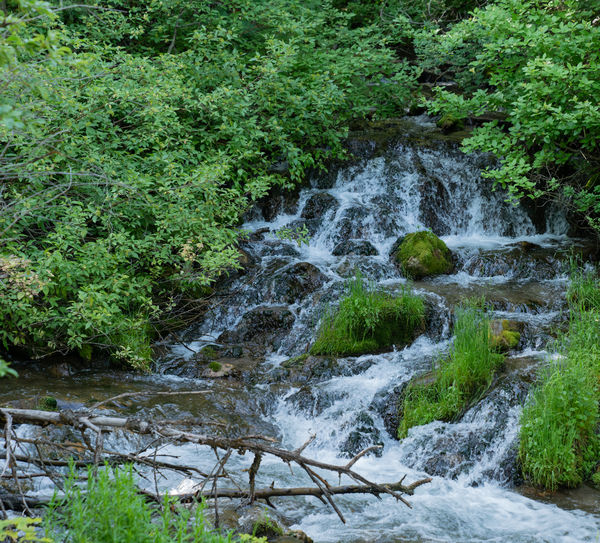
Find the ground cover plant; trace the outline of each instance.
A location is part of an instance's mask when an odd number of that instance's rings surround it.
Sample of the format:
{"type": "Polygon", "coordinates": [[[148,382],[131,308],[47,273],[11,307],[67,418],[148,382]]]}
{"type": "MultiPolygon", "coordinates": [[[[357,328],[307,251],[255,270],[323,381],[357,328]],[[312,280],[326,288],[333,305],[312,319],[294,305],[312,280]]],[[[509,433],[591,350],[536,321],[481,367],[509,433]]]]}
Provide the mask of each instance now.
{"type": "Polygon", "coordinates": [[[456,309],[456,321],[454,327],[454,340],[448,355],[443,357],[435,364],[432,382],[415,382],[408,385],[401,410],[401,419],[398,429],[398,438],[405,438],[410,427],[426,424],[436,420],[451,421],[457,418],[472,402],[480,397],[490,385],[495,372],[503,362],[504,357],[495,351],[491,344],[489,320],[484,310],[476,305],[467,305],[456,309]]]}
{"type": "Polygon", "coordinates": [[[574,487],[593,476],[600,457],[600,440],[597,430],[600,419],[599,407],[600,393],[600,284],[596,275],[579,272],[574,275],[568,293],[570,312],[568,332],[560,337],[554,346],[554,355],[538,377],[538,383],[530,395],[522,413],[521,422],[519,455],[524,476],[535,485],[554,490],[562,486],[574,487]]]}
{"type": "MultiPolygon", "coordinates": [[[[240,542],[239,538],[214,532],[204,519],[203,509],[200,504],[193,512],[183,507],[178,507],[175,499],[166,499],[162,507],[149,503],[137,488],[131,467],[115,468],[105,467],[95,472],[89,469],[87,483],[82,489],[76,482],[75,473],[71,474],[65,481],[64,495],[53,499],[43,519],[46,536],[51,541],[67,543],[228,543],[240,542]]],[[[248,537],[243,541],[260,543],[260,539],[248,537]]]]}
{"type": "Polygon", "coordinates": [[[364,281],[359,272],[347,285],[347,293],[341,300],[337,309],[328,311],[321,323],[316,340],[310,350],[311,354],[348,356],[380,351],[407,344],[423,329],[425,308],[423,300],[406,288],[402,288],[399,293],[391,293],[377,288],[371,283],[364,281]]]}

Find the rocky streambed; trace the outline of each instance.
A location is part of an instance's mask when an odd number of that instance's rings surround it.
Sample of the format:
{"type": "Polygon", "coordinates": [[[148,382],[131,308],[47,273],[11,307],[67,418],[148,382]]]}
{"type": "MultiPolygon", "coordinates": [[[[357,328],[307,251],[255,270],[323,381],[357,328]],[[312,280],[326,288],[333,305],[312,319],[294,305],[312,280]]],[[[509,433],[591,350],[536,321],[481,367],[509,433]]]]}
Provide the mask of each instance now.
{"type": "MultiPolygon", "coordinates": [[[[491,191],[479,172],[490,163],[489,157],[464,155],[424,117],[405,121],[394,136],[380,140],[364,138],[350,142],[358,160],[311,179],[309,185],[296,193],[270,198],[249,213],[244,227],[250,235],[242,247],[244,268],[217,285],[211,306],[196,325],[157,348],[156,373],[151,375],[119,374],[108,368],[89,369],[61,360],[51,367],[22,366],[18,381],[0,382],[0,402],[35,404],[46,396],[55,396],[62,405],[77,406],[126,391],[205,389],[203,397],[136,400],[115,408],[121,413],[174,419],[196,417],[222,423],[222,431],[232,435],[259,433],[275,437],[285,446],[294,449],[316,434],[305,454],[336,463],[373,444],[382,446],[357,462],[356,469],[372,479],[388,482],[431,475],[435,479],[411,498],[412,511],[388,498],[342,497],[339,501],[349,521],[344,526],[314,498],[279,499],[276,503],[289,522],[317,541],[389,542],[462,541],[566,542],[595,541],[600,530],[599,493],[591,488],[545,496],[523,486],[516,457],[520,412],[540,364],[544,364],[546,344],[564,324],[566,308],[564,297],[570,260],[575,254],[589,260],[597,249],[574,236],[560,207],[533,211],[504,202],[505,194],[491,191]],[[355,271],[393,294],[409,284],[390,256],[397,241],[409,232],[429,230],[441,237],[454,255],[453,273],[412,281],[409,286],[427,302],[426,329],[411,345],[356,357],[314,356],[308,353],[326,309],[337,305],[355,271]],[[399,399],[408,381],[431,370],[432,362],[450,347],[454,306],[465,298],[484,297],[493,310],[493,318],[517,323],[521,334],[489,391],[453,423],[436,422],[412,429],[401,443],[396,438],[399,399]],[[309,244],[294,241],[294,232],[309,232],[309,244]],[[289,239],[280,239],[275,233],[286,228],[289,239]]],[[[306,485],[304,476],[265,458],[261,484],[306,485]]],[[[189,445],[168,449],[184,463],[202,464],[211,453],[189,445]]],[[[177,480],[164,480],[164,487],[177,485],[177,480]]],[[[247,467],[248,459],[238,458],[239,467],[247,467]]]]}

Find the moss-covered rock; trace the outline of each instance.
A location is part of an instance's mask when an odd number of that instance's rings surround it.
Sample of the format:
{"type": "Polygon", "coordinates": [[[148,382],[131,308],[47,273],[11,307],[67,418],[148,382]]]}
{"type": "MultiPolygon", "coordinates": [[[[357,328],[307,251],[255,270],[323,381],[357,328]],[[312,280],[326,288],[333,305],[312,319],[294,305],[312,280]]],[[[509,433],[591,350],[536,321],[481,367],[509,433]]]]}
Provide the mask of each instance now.
{"type": "Polygon", "coordinates": [[[434,234],[428,231],[421,231],[408,234],[403,238],[392,255],[395,262],[401,270],[413,279],[420,279],[424,277],[451,273],[454,267],[452,259],[452,254],[444,242],[434,234]]]}
{"type": "Polygon", "coordinates": [[[493,349],[500,352],[506,352],[515,349],[519,344],[521,335],[520,330],[521,327],[519,323],[505,319],[501,320],[494,320],[490,322],[490,344],[493,349]]]}

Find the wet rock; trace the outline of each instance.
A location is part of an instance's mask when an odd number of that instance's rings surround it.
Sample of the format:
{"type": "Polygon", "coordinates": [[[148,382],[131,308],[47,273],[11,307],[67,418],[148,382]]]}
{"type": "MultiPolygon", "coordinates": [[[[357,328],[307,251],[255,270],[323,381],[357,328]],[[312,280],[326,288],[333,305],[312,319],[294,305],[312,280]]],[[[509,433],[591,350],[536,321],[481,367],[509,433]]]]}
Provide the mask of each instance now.
{"type": "Polygon", "coordinates": [[[293,232],[302,232],[306,231],[309,236],[314,236],[318,231],[321,225],[321,219],[297,219],[287,224],[285,228],[289,229],[293,232]]]}
{"type": "Polygon", "coordinates": [[[233,364],[229,363],[223,363],[216,361],[212,361],[209,365],[202,373],[202,378],[212,378],[210,379],[219,378],[230,377],[236,375],[237,369],[233,364]]]}
{"type": "Polygon", "coordinates": [[[354,207],[346,210],[343,217],[339,221],[337,228],[337,232],[333,241],[337,244],[349,239],[359,239],[368,237],[368,229],[366,225],[371,215],[371,211],[363,207],[354,207]]]}
{"type": "Polygon", "coordinates": [[[339,206],[337,199],[332,195],[326,192],[319,192],[310,197],[306,203],[301,214],[302,219],[321,219],[330,210],[339,206]]]}
{"type": "Polygon", "coordinates": [[[389,279],[392,274],[390,268],[386,263],[366,257],[358,256],[348,256],[343,258],[336,270],[337,274],[344,278],[350,278],[355,276],[357,269],[365,279],[377,281],[385,279],[389,279]]]}
{"type": "Polygon", "coordinates": [[[452,259],[452,254],[443,241],[432,233],[427,231],[421,231],[406,235],[397,242],[397,249],[393,250],[392,257],[396,265],[410,277],[414,279],[419,279],[430,276],[451,273],[454,267],[452,259]]]}
{"type": "Polygon", "coordinates": [[[336,376],[344,375],[344,370],[340,362],[333,357],[304,354],[290,359],[281,364],[279,374],[273,374],[279,379],[294,383],[305,383],[314,381],[316,382],[326,380],[336,376]]]}
{"type": "Polygon", "coordinates": [[[317,290],[326,282],[327,278],[315,265],[307,262],[300,262],[287,267],[277,272],[273,277],[271,283],[269,300],[276,303],[292,304],[317,290]]]}
{"type": "Polygon", "coordinates": [[[279,214],[286,213],[292,214],[296,212],[297,208],[299,187],[294,190],[289,190],[279,187],[275,187],[270,190],[268,195],[263,198],[259,201],[257,206],[265,220],[269,222],[273,221],[279,214]]]}
{"type": "Polygon", "coordinates": [[[348,395],[345,393],[340,393],[336,394],[320,390],[315,393],[309,386],[303,386],[300,390],[286,398],[285,402],[292,405],[297,409],[302,412],[312,416],[318,416],[325,410],[330,407],[338,400],[348,395]]]}
{"type": "Polygon", "coordinates": [[[449,192],[440,179],[423,171],[423,181],[418,185],[421,193],[420,219],[423,224],[430,228],[436,235],[441,236],[450,234],[450,227],[443,218],[451,216],[449,207],[452,203],[452,199],[449,192]]]}
{"type": "Polygon", "coordinates": [[[369,452],[368,455],[373,455],[380,457],[383,451],[383,444],[379,431],[375,426],[373,419],[367,412],[363,411],[351,422],[351,426],[355,428],[349,434],[340,447],[342,454],[347,457],[352,458],[365,449],[376,444],[379,448],[369,452]]]}
{"type": "Polygon", "coordinates": [[[521,337],[520,331],[523,329],[523,325],[515,321],[511,321],[506,319],[494,320],[490,321],[490,343],[493,348],[501,352],[506,352],[515,349],[519,344],[521,337]]]}
{"type": "Polygon", "coordinates": [[[553,279],[567,273],[569,264],[567,258],[547,249],[528,242],[520,242],[508,250],[496,251],[482,250],[458,263],[458,267],[471,275],[481,277],[505,276],[517,279],[527,278],[544,279],[553,279]]]}
{"type": "Polygon", "coordinates": [[[391,390],[379,392],[374,398],[370,406],[370,408],[379,413],[384,423],[385,428],[390,437],[397,439],[398,432],[398,428],[400,421],[400,411],[404,398],[404,394],[408,383],[406,382],[395,387],[391,390]]]}
{"type": "Polygon", "coordinates": [[[294,316],[287,307],[279,306],[261,306],[251,310],[244,315],[239,323],[234,329],[223,332],[218,339],[218,343],[240,344],[256,354],[264,354],[269,351],[277,349],[283,335],[291,329],[295,320],[294,316]]]}
{"type": "Polygon", "coordinates": [[[347,255],[360,256],[373,256],[378,254],[377,250],[368,240],[356,240],[350,239],[339,243],[335,246],[332,252],[333,256],[343,256],[347,255]]]}

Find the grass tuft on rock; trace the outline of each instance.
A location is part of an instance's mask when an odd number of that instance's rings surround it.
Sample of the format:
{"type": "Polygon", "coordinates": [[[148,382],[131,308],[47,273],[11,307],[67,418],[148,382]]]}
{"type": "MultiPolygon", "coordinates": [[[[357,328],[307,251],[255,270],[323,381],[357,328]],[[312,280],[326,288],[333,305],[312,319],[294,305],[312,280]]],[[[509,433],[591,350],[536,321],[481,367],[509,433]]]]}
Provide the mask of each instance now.
{"type": "Polygon", "coordinates": [[[348,293],[341,301],[337,310],[328,312],[323,319],[317,338],[309,353],[315,355],[331,355],[348,356],[380,351],[396,346],[402,346],[411,342],[419,332],[423,330],[425,309],[423,300],[406,288],[402,288],[399,294],[393,295],[376,287],[371,283],[365,283],[358,272],[348,285],[348,293]]]}
{"type": "Polygon", "coordinates": [[[529,396],[521,417],[519,456],[524,477],[534,485],[553,490],[559,487],[575,487],[592,476],[600,455],[600,441],[597,430],[600,419],[599,405],[600,397],[600,312],[599,282],[596,275],[578,272],[573,275],[567,296],[570,306],[569,330],[555,343],[555,355],[540,373],[537,385],[529,396]]]}
{"type": "Polygon", "coordinates": [[[451,421],[458,417],[471,403],[485,392],[491,383],[494,373],[504,360],[504,356],[496,352],[490,342],[489,319],[482,308],[472,304],[457,309],[457,318],[454,329],[455,340],[449,354],[439,360],[435,369],[434,381],[423,383],[416,381],[408,386],[403,403],[398,433],[400,439],[405,437],[411,427],[430,423],[435,420],[451,421]]]}

